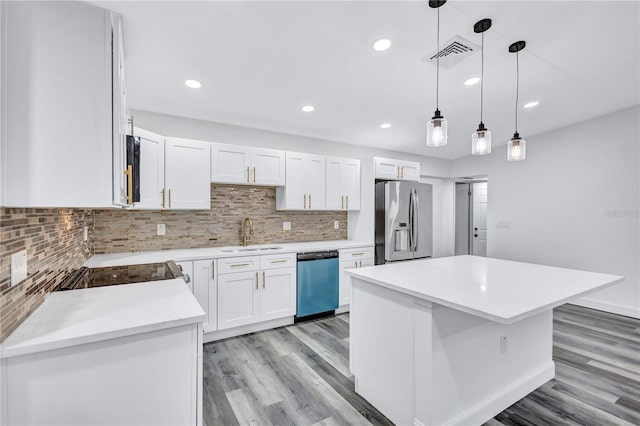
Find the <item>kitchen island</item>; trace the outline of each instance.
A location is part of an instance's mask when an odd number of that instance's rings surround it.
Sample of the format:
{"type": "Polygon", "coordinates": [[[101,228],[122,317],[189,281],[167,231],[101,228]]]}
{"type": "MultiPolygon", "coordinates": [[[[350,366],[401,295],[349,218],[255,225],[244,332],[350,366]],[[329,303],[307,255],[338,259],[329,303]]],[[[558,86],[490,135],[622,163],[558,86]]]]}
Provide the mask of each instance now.
{"type": "Polygon", "coordinates": [[[349,271],[353,288],[350,323],[350,368],[355,377],[355,390],[395,423],[401,425],[465,425],[482,424],[544,383],[554,377],[555,367],[552,358],[552,308],[621,281],[624,277],[474,256],[458,256],[381,265],[349,271]]]}

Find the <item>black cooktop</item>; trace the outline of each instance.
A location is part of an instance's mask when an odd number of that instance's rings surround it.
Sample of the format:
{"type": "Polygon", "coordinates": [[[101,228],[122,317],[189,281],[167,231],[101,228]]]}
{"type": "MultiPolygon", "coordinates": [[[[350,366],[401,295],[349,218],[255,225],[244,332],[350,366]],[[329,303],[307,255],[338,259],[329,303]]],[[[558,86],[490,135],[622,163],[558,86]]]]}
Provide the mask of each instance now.
{"type": "Polygon", "coordinates": [[[111,267],[95,268],[90,268],[82,267],[73,273],[58,287],[58,291],[80,289],[105,286],[127,284],[151,281],[166,280],[184,276],[178,266],[172,261],[161,263],[154,263],[111,267]]]}

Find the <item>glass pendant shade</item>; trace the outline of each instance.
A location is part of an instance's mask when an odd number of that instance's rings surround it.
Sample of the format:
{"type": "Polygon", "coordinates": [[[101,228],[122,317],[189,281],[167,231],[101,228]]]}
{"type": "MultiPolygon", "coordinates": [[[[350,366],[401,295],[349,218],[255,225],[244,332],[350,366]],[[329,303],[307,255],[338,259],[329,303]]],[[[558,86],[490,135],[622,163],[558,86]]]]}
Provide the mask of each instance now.
{"type": "Polygon", "coordinates": [[[438,110],[435,115],[429,122],[427,126],[427,147],[436,147],[443,146],[447,144],[447,120],[441,116],[438,110]]]}
{"type": "Polygon", "coordinates": [[[472,155],[486,155],[491,153],[491,132],[485,128],[482,122],[479,127],[472,135],[472,155]]]}
{"type": "Polygon", "coordinates": [[[519,134],[516,132],[509,142],[508,144],[507,161],[518,161],[525,160],[526,156],[526,143],[525,139],[519,137],[519,134]]]}

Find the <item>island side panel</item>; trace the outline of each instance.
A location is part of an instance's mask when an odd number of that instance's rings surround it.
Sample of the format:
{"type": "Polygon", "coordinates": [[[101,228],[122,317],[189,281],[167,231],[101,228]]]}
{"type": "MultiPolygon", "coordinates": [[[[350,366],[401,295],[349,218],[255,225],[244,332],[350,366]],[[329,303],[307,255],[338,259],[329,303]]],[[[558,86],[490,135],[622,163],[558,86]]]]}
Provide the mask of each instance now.
{"type": "Polygon", "coordinates": [[[356,278],[352,278],[353,288],[350,319],[350,356],[352,373],[355,375],[356,391],[396,424],[408,425],[414,423],[414,378],[415,374],[414,357],[414,298],[410,296],[372,284],[356,278]]]}
{"type": "Polygon", "coordinates": [[[433,391],[431,419],[423,423],[418,411],[415,416],[424,424],[438,424],[459,425],[482,424],[544,383],[554,377],[555,369],[552,359],[552,310],[548,310],[509,325],[502,324],[433,303],[432,312],[433,335],[432,374],[433,391]],[[506,336],[506,345],[500,338],[506,336]]]}

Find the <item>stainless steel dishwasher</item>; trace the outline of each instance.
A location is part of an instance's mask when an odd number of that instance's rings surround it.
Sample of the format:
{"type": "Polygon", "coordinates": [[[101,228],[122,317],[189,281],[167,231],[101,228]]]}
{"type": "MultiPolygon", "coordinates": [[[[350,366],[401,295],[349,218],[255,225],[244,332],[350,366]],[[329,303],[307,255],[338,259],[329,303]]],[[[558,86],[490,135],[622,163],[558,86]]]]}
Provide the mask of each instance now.
{"type": "Polygon", "coordinates": [[[324,313],[331,313],[338,307],[339,299],[339,255],[337,250],[330,251],[297,253],[297,300],[296,319],[324,313]]]}

